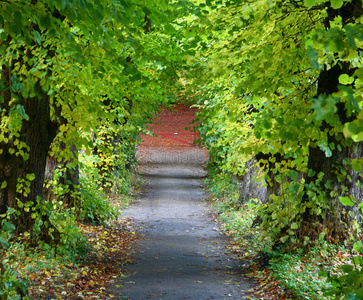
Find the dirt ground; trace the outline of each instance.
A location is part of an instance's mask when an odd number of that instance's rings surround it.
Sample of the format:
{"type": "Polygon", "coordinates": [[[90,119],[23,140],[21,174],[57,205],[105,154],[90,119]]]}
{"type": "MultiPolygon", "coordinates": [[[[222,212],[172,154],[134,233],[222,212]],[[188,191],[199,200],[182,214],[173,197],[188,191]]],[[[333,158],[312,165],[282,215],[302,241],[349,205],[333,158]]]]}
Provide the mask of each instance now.
{"type": "MultiPolygon", "coordinates": [[[[254,286],[253,282],[243,276],[243,266],[241,262],[232,258],[226,251],[226,245],[231,241],[220,232],[218,224],[212,220],[210,208],[205,201],[207,195],[203,187],[203,180],[206,175],[203,165],[208,159],[207,151],[186,143],[162,137],[146,137],[144,143],[139,146],[138,153],[140,161],[140,172],[145,180],[145,190],[131,206],[123,211],[122,217],[134,219],[134,230],[142,233],[143,237],[137,246],[137,253],[132,263],[123,267],[123,271],[130,276],[115,281],[112,293],[122,299],[161,299],[165,300],[180,299],[250,299],[244,292],[254,286]]],[[[163,112],[160,118],[161,123],[154,126],[154,132],[183,132],[193,118],[195,110],[181,108],[173,113],[163,112]]],[[[186,135],[189,139],[194,137],[186,135]]]]}

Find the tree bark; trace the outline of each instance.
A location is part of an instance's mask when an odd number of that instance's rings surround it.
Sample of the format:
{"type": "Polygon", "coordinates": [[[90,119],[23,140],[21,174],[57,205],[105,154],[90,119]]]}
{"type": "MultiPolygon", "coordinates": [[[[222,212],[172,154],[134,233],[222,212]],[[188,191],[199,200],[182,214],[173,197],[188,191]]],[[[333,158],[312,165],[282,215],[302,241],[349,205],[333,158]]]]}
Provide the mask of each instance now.
{"type": "MultiPolygon", "coordinates": [[[[28,148],[28,158],[24,159],[22,155],[16,154],[17,150],[13,154],[11,149],[18,149],[14,143],[17,138],[9,136],[9,133],[4,132],[5,137],[8,136],[9,140],[0,142],[0,148],[2,152],[0,155],[0,184],[6,182],[6,186],[0,189],[0,214],[8,213],[8,208],[16,212],[12,214],[12,221],[16,227],[16,234],[32,230],[34,223],[33,213],[39,213],[43,222],[43,226],[49,226],[48,215],[41,212],[40,209],[32,210],[39,201],[44,203],[44,177],[47,155],[51,144],[56,135],[58,124],[52,122],[50,115],[50,100],[47,94],[38,83],[34,84],[37,96],[32,98],[24,98],[20,92],[16,93],[17,99],[13,98],[14,94],[11,93],[11,67],[2,66],[2,71],[1,78],[2,82],[7,89],[2,92],[3,102],[0,106],[3,116],[10,116],[10,110],[14,111],[14,107],[21,104],[29,119],[23,119],[18,138],[19,142],[24,142],[28,148]],[[28,191],[25,190],[26,182],[23,186],[21,190],[19,180],[29,181],[28,191]],[[25,177],[29,174],[35,174],[35,179],[30,181],[25,177]],[[25,206],[29,205],[30,209],[25,206]]],[[[42,239],[49,240],[48,230],[44,230],[42,239]]]]}
{"type": "MultiPolygon", "coordinates": [[[[353,170],[346,162],[356,158],[361,158],[363,154],[363,142],[355,143],[350,139],[344,139],[341,133],[340,137],[328,134],[328,144],[340,145],[341,151],[336,147],[331,150],[333,154],[329,157],[326,156],[325,152],[315,145],[309,146],[309,155],[308,168],[314,171],[315,175],[311,177],[307,177],[306,184],[309,185],[317,181],[317,177],[320,172],[325,173],[321,184],[322,188],[330,183],[325,196],[328,202],[330,209],[325,216],[323,227],[329,227],[329,235],[334,236],[341,236],[340,221],[348,222],[350,221],[345,212],[348,208],[341,205],[338,199],[338,196],[351,196],[361,201],[363,198],[363,191],[359,184],[361,175],[353,170]],[[330,191],[337,193],[337,196],[330,195],[330,191]],[[339,172],[347,173],[343,176],[338,176],[339,172]]],[[[352,75],[354,71],[347,62],[342,62],[330,68],[322,71],[318,78],[318,83],[317,96],[322,95],[330,95],[338,91],[339,77],[342,73],[352,75]]],[[[330,6],[327,11],[328,15],[325,21],[326,28],[329,28],[329,22],[338,16],[342,16],[343,25],[362,15],[362,0],[354,0],[346,4],[338,10],[334,10],[330,6]]],[[[343,103],[337,103],[337,113],[342,124],[352,121],[356,116],[348,116],[343,103]]],[[[303,219],[306,223],[310,223],[311,219],[316,217],[311,214],[308,208],[303,215],[303,219]]],[[[323,121],[320,130],[329,132],[332,126],[323,121]]],[[[309,201],[306,196],[304,202],[309,201]]],[[[358,217],[357,211],[353,210],[358,217]]]]}

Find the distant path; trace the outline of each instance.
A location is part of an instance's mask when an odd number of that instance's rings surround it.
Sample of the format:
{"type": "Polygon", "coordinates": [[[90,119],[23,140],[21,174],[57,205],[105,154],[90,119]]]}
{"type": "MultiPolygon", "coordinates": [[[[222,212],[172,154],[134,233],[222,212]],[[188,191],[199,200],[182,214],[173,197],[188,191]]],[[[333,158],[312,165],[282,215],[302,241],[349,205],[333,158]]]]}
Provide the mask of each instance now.
{"type": "Polygon", "coordinates": [[[112,294],[119,295],[119,299],[163,299],[167,300],[180,299],[247,299],[243,292],[252,287],[252,283],[241,276],[242,267],[238,261],[225,254],[225,247],[228,242],[228,238],[221,234],[217,224],[211,220],[208,207],[204,202],[206,195],[202,187],[203,179],[206,174],[202,166],[206,159],[206,152],[201,149],[183,146],[182,149],[164,149],[160,147],[146,147],[142,148],[140,172],[146,180],[146,190],[133,205],[124,211],[122,217],[135,219],[135,228],[145,236],[139,243],[136,256],[132,263],[122,269],[132,274],[114,285],[120,287],[112,294]]]}

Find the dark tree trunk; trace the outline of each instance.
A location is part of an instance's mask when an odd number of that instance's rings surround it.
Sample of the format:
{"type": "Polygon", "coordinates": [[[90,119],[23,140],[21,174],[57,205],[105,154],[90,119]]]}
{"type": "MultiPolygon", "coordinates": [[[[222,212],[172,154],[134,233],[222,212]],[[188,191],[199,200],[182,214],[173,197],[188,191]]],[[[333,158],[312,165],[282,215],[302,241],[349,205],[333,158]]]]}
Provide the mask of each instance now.
{"type": "MultiPolygon", "coordinates": [[[[40,213],[40,210],[31,210],[39,201],[44,203],[44,177],[47,155],[51,144],[56,135],[58,125],[51,121],[50,114],[50,104],[49,97],[37,83],[35,87],[37,95],[36,97],[24,99],[20,92],[16,95],[18,98],[14,105],[10,91],[11,83],[11,67],[2,66],[1,80],[8,90],[1,93],[5,101],[0,106],[3,110],[3,114],[9,116],[9,111],[14,109],[17,105],[22,105],[29,119],[23,119],[18,138],[12,137],[5,131],[4,136],[9,138],[8,142],[4,141],[0,142],[0,148],[2,152],[0,155],[0,183],[6,182],[6,186],[0,189],[0,213],[7,213],[8,207],[19,212],[12,215],[12,220],[16,227],[16,233],[31,231],[35,220],[30,216],[36,212],[40,213]],[[26,144],[28,148],[27,152],[29,156],[24,158],[19,154],[16,146],[14,143],[16,139],[26,144]],[[25,177],[29,174],[35,174],[35,179],[30,181],[25,177]],[[19,180],[24,180],[22,189],[19,180]],[[16,149],[14,154],[11,149],[16,149]],[[27,203],[31,208],[26,208],[27,203]],[[29,182],[27,187],[26,181],[29,182]]],[[[45,226],[49,225],[47,214],[41,216],[45,226]]],[[[44,235],[43,239],[50,239],[47,235],[48,231],[44,231],[44,235]]]]}
{"type": "MultiPolygon", "coordinates": [[[[315,183],[320,172],[325,173],[320,187],[331,185],[326,190],[328,191],[325,196],[327,200],[326,205],[330,206],[330,211],[325,215],[324,226],[331,226],[329,235],[340,235],[341,233],[339,229],[341,220],[349,222],[341,204],[339,203],[338,196],[352,196],[361,201],[363,198],[363,191],[359,183],[360,174],[354,171],[346,162],[356,158],[361,158],[363,154],[363,143],[355,143],[349,139],[344,139],[342,134],[339,136],[328,134],[328,144],[340,145],[341,151],[336,147],[331,149],[332,153],[331,157],[326,156],[325,152],[315,145],[309,146],[309,155],[308,168],[314,171],[315,175],[311,177],[307,177],[306,181],[307,185],[315,183]],[[329,191],[334,191],[335,195],[330,195],[329,191]],[[338,176],[340,172],[344,176],[338,176]]],[[[322,95],[329,95],[338,91],[339,77],[342,73],[352,75],[354,71],[347,62],[342,62],[327,70],[323,70],[320,74],[318,80],[318,85],[317,96],[322,95]]],[[[329,7],[325,25],[329,29],[329,21],[334,19],[337,16],[341,16],[344,24],[362,15],[362,0],[354,0],[345,4],[340,10],[335,10],[329,7]]],[[[337,113],[342,124],[354,120],[355,116],[348,116],[345,108],[344,103],[337,103],[337,113]]],[[[308,224],[311,220],[312,216],[308,208],[303,215],[303,220],[308,224]]],[[[323,120],[320,130],[329,132],[332,127],[323,120]]],[[[307,196],[304,201],[308,201],[307,196]]]]}
{"type": "MultiPolygon", "coordinates": [[[[338,140],[336,136],[328,134],[328,144],[334,144],[335,148],[331,149],[332,155],[328,158],[325,152],[315,145],[309,147],[309,154],[308,169],[314,171],[315,175],[311,177],[307,177],[306,184],[309,185],[317,181],[317,177],[320,172],[325,173],[320,186],[327,191],[325,197],[330,211],[326,212],[324,218],[324,227],[329,227],[329,234],[332,236],[337,235],[341,235],[341,221],[348,222],[352,219],[345,213],[350,210],[354,211],[356,217],[359,217],[356,208],[343,207],[338,200],[338,196],[351,196],[360,201],[363,201],[363,191],[360,185],[361,175],[354,171],[347,161],[354,159],[360,159],[363,155],[363,142],[356,143],[349,139],[338,140]],[[333,190],[335,196],[330,195],[333,190]],[[336,146],[340,145],[340,150],[336,146]]],[[[338,78],[341,74],[349,74],[350,70],[345,65],[339,65],[321,73],[319,77],[318,91],[318,95],[323,94],[328,95],[337,92],[338,78]]],[[[355,116],[348,118],[346,112],[342,103],[337,104],[339,118],[342,124],[353,120],[355,116]]],[[[308,208],[303,215],[303,220],[309,224],[311,216],[308,208]]],[[[328,131],[333,128],[324,121],[321,127],[321,131],[328,131]]],[[[340,138],[343,138],[341,133],[340,138]]]]}

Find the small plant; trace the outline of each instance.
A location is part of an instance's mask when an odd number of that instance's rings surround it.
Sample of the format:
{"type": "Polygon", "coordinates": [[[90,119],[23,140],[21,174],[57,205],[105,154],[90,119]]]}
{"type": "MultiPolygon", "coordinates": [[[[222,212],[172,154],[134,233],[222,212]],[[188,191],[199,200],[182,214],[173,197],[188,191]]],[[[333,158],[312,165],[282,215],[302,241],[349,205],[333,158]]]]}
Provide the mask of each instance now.
{"type": "Polygon", "coordinates": [[[234,208],[238,207],[238,203],[239,195],[238,190],[236,187],[236,183],[232,182],[231,178],[233,178],[231,174],[224,172],[212,174],[206,181],[210,191],[215,198],[223,198],[223,201],[220,202],[219,210],[222,211],[228,210],[230,208],[234,208]]]}
{"type": "Polygon", "coordinates": [[[96,184],[91,182],[86,178],[80,178],[80,188],[78,194],[78,200],[76,206],[77,213],[77,217],[81,220],[87,221],[91,221],[95,223],[102,223],[108,220],[114,220],[117,216],[117,212],[111,207],[110,203],[106,201],[106,197],[96,184]]]}
{"type": "Polygon", "coordinates": [[[117,216],[117,211],[113,208],[107,200],[107,196],[104,190],[101,186],[102,178],[97,167],[97,157],[93,155],[80,157],[81,173],[79,181],[80,185],[79,189],[75,196],[76,200],[75,207],[76,215],[79,220],[90,221],[96,223],[103,223],[109,220],[114,220],[117,216]]]}

